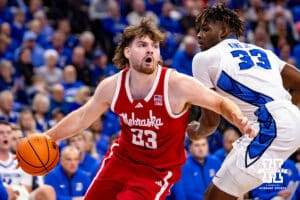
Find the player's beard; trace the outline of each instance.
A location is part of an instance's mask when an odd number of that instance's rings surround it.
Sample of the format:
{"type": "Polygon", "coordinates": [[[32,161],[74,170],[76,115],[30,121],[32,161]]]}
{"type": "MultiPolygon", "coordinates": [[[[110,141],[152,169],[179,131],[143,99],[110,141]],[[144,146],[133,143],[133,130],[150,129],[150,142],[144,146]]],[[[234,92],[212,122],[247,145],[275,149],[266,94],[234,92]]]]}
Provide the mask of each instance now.
{"type": "Polygon", "coordinates": [[[142,62],[134,62],[132,63],[132,67],[137,71],[144,74],[150,74],[154,73],[155,70],[158,64],[157,62],[153,61],[150,63],[145,62],[145,60],[142,60],[142,62]]]}

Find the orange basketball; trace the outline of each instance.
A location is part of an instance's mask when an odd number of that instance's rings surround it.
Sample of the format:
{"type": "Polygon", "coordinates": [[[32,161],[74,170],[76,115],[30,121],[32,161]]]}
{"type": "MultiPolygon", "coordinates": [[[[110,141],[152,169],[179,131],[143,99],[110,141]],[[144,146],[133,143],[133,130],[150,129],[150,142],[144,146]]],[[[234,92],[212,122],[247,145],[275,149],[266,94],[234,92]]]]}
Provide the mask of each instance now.
{"type": "Polygon", "coordinates": [[[20,167],[26,172],[32,175],[38,176],[47,174],[56,166],[59,160],[59,149],[57,145],[54,141],[47,137],[43,134],[37,134],[32,134],[27,137],[21,139],[17,146],[16,157],[18,161],[20,167]]]}

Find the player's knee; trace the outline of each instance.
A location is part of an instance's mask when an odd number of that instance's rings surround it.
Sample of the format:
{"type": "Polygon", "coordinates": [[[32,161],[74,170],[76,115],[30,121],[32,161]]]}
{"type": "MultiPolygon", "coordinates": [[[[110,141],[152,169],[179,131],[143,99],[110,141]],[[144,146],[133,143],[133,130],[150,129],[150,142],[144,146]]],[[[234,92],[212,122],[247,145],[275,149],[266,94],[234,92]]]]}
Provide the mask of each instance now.
{"type": "Polygon", "coordinates": [[[56,199],[56,195],[55,191],[53,187],[48,185],[44,185],[36,189],[36,191],[34,191],[34,200],[54,200],[56,199]]]}

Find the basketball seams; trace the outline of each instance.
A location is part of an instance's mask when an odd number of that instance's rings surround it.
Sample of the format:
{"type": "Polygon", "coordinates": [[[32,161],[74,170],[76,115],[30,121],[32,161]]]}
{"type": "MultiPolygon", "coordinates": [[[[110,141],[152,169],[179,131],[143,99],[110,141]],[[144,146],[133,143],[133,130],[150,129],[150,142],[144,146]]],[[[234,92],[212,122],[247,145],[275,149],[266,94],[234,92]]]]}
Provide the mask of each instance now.
{"type": "Polygon", "coordinates": [[[43,135],[39,134],[35,134],[24,138],[19,142],[18,148],[16,154],[17,159],[19,162],[19,166],[26,172],[32,175],[44,175],[50,172],[56,166],[59,161],[59,150],[57,146],[54,142],[43,135]]]}
{"type": "MultiPolygon", "coordinates": [[[[42,165],[41,167],[45,167],[44,168],[48,173],[48,170],[44,163],[42,161],[36,150],[33,146],[28,138],[26,137],[28,143],[33,151],[35,155],[38,159],[42,165]]],[[[48,149],[48,156],[49,154],[49,148],[46,149],[48,149]]],[[[48,147],[48,143],[47,146],[48,147]]]]}

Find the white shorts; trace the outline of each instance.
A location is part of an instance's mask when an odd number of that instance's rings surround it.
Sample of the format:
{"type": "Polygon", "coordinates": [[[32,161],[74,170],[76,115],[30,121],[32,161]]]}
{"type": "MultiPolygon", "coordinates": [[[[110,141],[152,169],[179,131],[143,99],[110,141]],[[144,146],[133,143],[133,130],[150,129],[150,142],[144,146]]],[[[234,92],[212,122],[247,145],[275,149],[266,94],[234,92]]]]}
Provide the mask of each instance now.
{"type": "Polygon", "coordinates": [[[281,164],[300,146],[300,113],[298,108],[292,104],[286,101],[274,101],[266,104],[266,108],[274,120],[276,136],[269,146],[265,149],[261,155],[256,158],[254,162],[249,162],[249,154],[247,153],[247,149],[253,139],[251,139],[247,136],[243,136],[236,141],[233,145],[233,148],[223,163],[221,168],[213,179],[213,183],[221,190],[233,196],[239,197],[263,183],[270,183],[270,182],[277,171],[281,168],[281,164]],[[251,163],[251,164],[246,167],[246,163],[251,163]]]}

